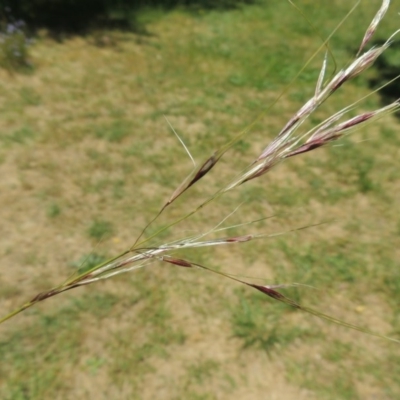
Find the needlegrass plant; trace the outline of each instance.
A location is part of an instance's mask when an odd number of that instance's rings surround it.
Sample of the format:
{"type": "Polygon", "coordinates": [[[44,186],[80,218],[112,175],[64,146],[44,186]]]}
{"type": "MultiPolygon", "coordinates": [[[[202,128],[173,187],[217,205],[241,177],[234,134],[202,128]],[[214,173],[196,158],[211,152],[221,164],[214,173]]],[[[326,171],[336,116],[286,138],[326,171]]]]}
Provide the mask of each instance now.
{"type": "MultiPolygon", "coordinates": [[[[399,339],[399,193],[398,122],[393,114],[398,104],[382,109],[378,93],[371,93],[367,79],[351,76],[371,61],[368,57],[350,67],[369,47],[356,54],[368,25],[383,2],[361,2],[329,41],[337,66],[335,72],[332,54],[328,53],[325,79],[319,79],[326,48],[322,44],[352,7],[345,0],[333,3],[300,1],[298,5],[307,19],[288,3],[265,1],[236,10],[195,14],[181,10],[156,15],[147,23],[148,36],[123,32],[116,47],[97,47],[84,38],[72,37],[59,44],[39,35],[31,50],[36,72],[11,79],[6,71],[1,71],[0,159],[1,255],[0,305],[5,315],[33,298],[23,313],[0,325],[0,399],[96,398],[191,399],[257,398],[314,399],[396,398],[400,395],[398,343],[368,335],[364,331],[399,339]],[[346,106],[366,97],[345,115],[296,142],[273,140],[296,113],[300,119],[323,99],[324,87],[335,93],[300,127],[299,134],[308,132],[346,106]],[[45,299],[62,290],[141,263],[144,267],[45,299]],[[201,178],[186,191],[179,185],[194,167],[180,139],[198,163],[191,179],[201,178]],[[169,226],[204,203],[220,189],[232,188],[177,225],[169,226]],[[216,152],[254,121],[251,129],[222,154],[216,152]],[[292,80],[319,47],[320,51],[296,81],[292,80]],[[345,129],[358,123],[359,129],[340,139],[345,129]],[[361,333],[340,325],[340,320],[363,329],[361,333]],[[222,246],[192,247],[206,240],[222,246]],[[165,211],[142,232],[166,203],[165,211]],[[382,116],[364,128],[364,121],[382,116]],[[110,263],[108,256],[125,253],[110,263]],[[345,66],[347,74],[334,76],[345,66]],[[282,95],[274,107],[267,107],[282,95]],[[326,322],[332,316],[337,324],[326,322]]],[[[395,1],[374,35],[385,40],[399,27],[395,1]]],[[[380,50],[376,47],[369,54],[373,59],[380,50]]]]}

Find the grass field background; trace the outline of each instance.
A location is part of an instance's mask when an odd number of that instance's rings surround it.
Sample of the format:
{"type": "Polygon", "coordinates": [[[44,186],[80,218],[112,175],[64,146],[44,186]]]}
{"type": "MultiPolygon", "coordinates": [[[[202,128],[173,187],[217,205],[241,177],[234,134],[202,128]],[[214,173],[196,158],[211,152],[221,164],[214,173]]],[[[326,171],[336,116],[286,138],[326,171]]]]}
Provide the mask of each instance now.
{"type": "MultiPolygon", "coordinates": [[[[313,93],[323,54],[316,58],[288,89],[287,85],[325,39],[351,8],[348,1],[302,1],[298,3],[314,28],[288,2],[273,0],[225,12],[200,12],[143,10],[138,17],[148,33],[100,32],[56,42],[41,31],[30,49],[33,72],[24,75],[0,70],[0,309],[4,315],[39,293],[63,281],[85,262],[94,264],[128,248],[190,170],[192,164],[162,116],[166,116],[199,163],[249,124],[284,91],[284,95],[224,158],[220,166],[172,206],[149,230],[148,234],[194,208],[238,173],[259,154],[291,116],[313,93]]],[[[400,346],[289,309],[242,286],[201,271],[155,264],[150,267],[52,298],[0,326],[0,399],[8,399],[248,399],[396,399],[400,397],[400,346]]],[[[391,115],[333,146],[291,159],[258,180],[252,181],[212,203],[190,219],[164,232],[154,244],[209,230],[242,203],[241,207],[226,223],[236,224],[263,217],[276,216],[256,224],[229,230],[229,234],[274,233],[325,221],[325,225],[244,244],[184,253],[190,260],[230,273],[258,278],[265,284],[300,282],[306,286],[285,290],[289,297],[336,317],[397,338],[400,331],[400,210],[400,140],[398,119],[391,115]]],[[[347,64],[381,2],[364,0],[330,42],[339,67],[347,64]]],[[[309,123],[314,124],[371,91],[367,80],[377,72],[373,70],[338,91],[309,123]]],[[[394,1],[376,36],[384,39],[399,26],[399,1],[394,1]]],[[[380,98],[377,93],[364,100],[356,113],[381,107],[380,98]]]]}

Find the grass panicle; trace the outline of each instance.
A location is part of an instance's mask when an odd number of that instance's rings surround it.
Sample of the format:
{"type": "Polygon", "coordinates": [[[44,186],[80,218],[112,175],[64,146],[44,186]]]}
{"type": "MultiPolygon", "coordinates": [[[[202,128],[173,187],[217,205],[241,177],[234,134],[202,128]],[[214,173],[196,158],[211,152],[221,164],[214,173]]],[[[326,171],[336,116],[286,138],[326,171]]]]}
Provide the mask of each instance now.
{"type": "MultiPolygon", "coordinates": [[[[377,59],[380,55],[389,49],[392,39],[397,32],[381,45],[364,51],[366,45],[370,41],[388,9],[390,1],[384,0],[381,6],[366,31],[354,60],[341,69],[330,78],[326,79],[326,72],[328,64],[328,53],[323,57],[322,66],[315,87],[314,93],[284,126],[278,134],[244,170],[239,172],[226,186],[222,186],[198,206],[168,225],[145,237],[148,229],[163,212],[180,197],[205,177],[215,168],[220,160],[239,138],[251,128],[246,129],[233,140],[216,151],[193,169],[187,178],[175,189],[156,215],[147,225],[131,247],[115,257],[84,270],[77,271],[63,283],[47,291],[41,292],[21,307],[0,320],[3,322],[37,303],[66,291],[103,280],[124,273],[145,267],[155,262],[160,262],[186,268],[197,268],[230,279],[259,291],[271,298],[299,310],[304,311],[335,323],[370,334],[398,342],[398,340],[374,333],[367,329],[334,318],[304,306],[282,294],[278,289],[283,288],[291,284],[260,285],[242,280],[232,275],[202,265],[176,255],[181,250],[224,245],[239,244],[276,235],[243,233],[244,234],[206,239],[205,236],[217,233],[228,228],[221,228],[222,223],[205,233],[167,243],[150,246],[150,242],[167,229],[189,218],[214,200],[243,184],[262,176],[285,160],[331,144],[352,132],[365,126],[378,118],[397,112],[400,107],[400,99],[384,107],[350,117],[346,116],[354,110],[364,97],[338,111],[309,130],[302,131],[305,122],[333,95],[345,84],[366,71],[377,59]]],[[[90,235],[97,240],[112,227],[98,223],[91,228],[90,235]]],[[[181,142],[194,163],[193,158],[185,145],[181,142]]],[[[326,47],[328,42],[324,42],[322,47],[326,47]]]]}

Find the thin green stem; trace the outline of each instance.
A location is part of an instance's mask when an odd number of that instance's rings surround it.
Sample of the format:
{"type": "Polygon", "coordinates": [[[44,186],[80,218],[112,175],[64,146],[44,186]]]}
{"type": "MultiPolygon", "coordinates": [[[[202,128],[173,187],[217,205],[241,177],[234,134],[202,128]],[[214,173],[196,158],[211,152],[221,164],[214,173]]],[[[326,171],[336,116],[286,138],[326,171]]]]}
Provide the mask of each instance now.
{"type": "Polygon", "coordinates": [[[10,319],[16,315],[20,313],[28,308],[32,307],[33,305],[37,303],[37,301],[31,301],[20,307],[21,308],[16,309],[4,317],[0,319],[0,324],[10,319]]]}

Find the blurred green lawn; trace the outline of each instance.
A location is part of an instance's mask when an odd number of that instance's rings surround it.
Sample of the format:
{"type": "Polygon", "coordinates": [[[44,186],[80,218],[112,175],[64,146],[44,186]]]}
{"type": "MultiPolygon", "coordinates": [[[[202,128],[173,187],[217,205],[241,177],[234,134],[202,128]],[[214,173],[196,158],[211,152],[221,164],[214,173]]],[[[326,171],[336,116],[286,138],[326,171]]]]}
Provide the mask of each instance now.
{"type": "MultiPolygon", "coordinates": [[[[174,205],[150,228],[149,233],[191,210],[251,162],[293,114],[312,94],[324,54],[319,55],[292,85],[287,86],[308,59],[351,8],[346,0],[331,3],[302,0],[299,4],[309,22],[286,2],[274,0],[232,11],[203,13],[143,11],[139,19],[146,24],[149,36],[115,32],[95,33],[109,38],[105,46],[97,47],[99,37],[72,37],[59,44],[41,34],[30,49],[34,71],[29,75],[0,72],[0,256],[0,302],[3,315],[37,294],[63,281],[85,260],[93,265],[128,248],[190,170],[192,164],[165,121],[166,116],[199,163],[249,124],[264,110],[269,110],[224,158],[218,172],[213,172],[174,205]],[[268,108],[283,91],[275,107],[268,108]]],[[[24,313],[0,326],[0,399],[266,399],[394,399],[400,396],[399,346],[294,311],[248,289],[200,271],[155,264],[145,269],[57,296],[24,313]]],[[[277,216],[252,226],[230,229],[229,234],[273,233],[324,221],[324,225],[269,239],[223,248],[186,252],[185,257],[213,268],[235,274],[260,278],[263,283],[300,283],[306,285],[285,291],[290,297],[333,316],[395,338],[399,333],[400,170],[398,120],[389,116],[332,147],[290,160],[259,180],[252,181],[203,209],[199,214],[162,234],[158,241],[168,241],[210,229],[242,203],[241,207],[226,223],[232,225],[271,215],[277,216]]],[[[354,53],[380,1],[363,2],[330,42],[338,66],[345,65],[354,53]]],[[[368,93],[367,78],[359,78],[331,98],[310,123],[314,124],[368,93]]],[[[398,25],[395,0],[377,35],[386,38],[398,25]]],[[[358,112],[380,108],[380,98],[375,93],[361,104],[358,112]]]]}

